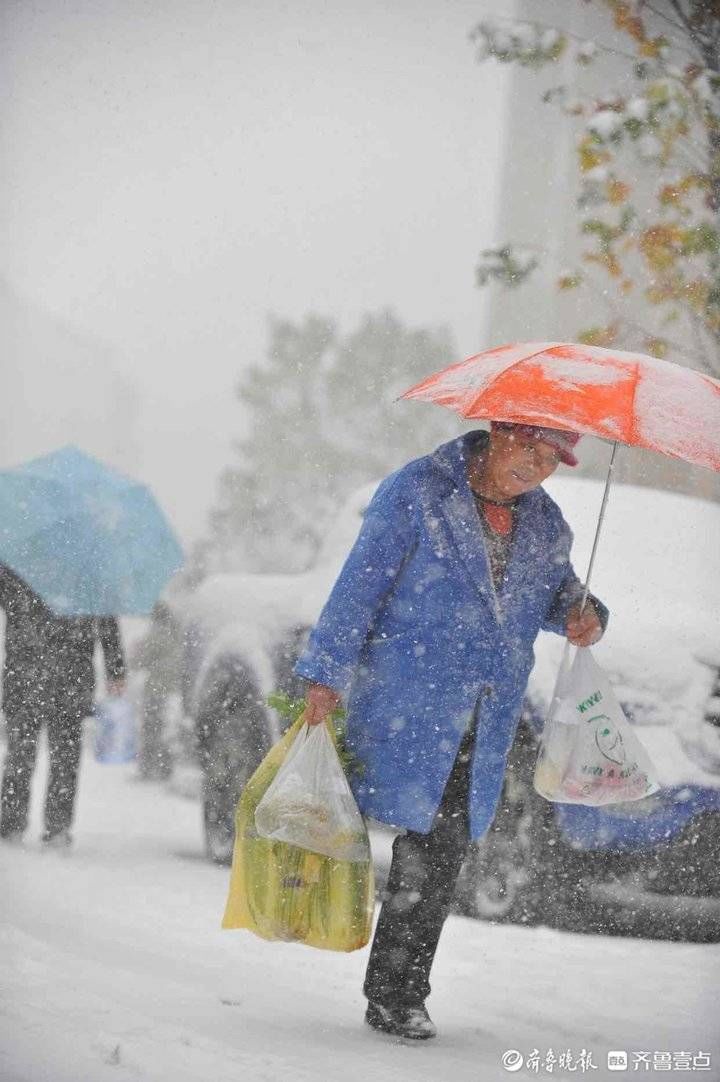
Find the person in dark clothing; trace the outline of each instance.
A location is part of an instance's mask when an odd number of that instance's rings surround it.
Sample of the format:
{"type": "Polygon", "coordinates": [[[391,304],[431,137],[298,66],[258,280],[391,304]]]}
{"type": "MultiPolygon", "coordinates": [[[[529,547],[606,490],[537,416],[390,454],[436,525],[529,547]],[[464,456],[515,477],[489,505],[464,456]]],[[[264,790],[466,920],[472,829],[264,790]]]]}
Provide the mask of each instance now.
{"type": "Polygon", "coordinates": [[[532,647],[539,630],[554,631],[582,648],[600,640],[609,615],[603,604],[585,592],[570,563],[572,535],[559,509],[541,487],[561,463],[574,466],[577,434],[532,426],[493,423],[490,433],[472,432],[405,466],[382,483],[364,517],[362,529],[294,671],[309,681],[305,717],[310,725],[322,723],[347,695],[347,744],[365,768],[351,783],[362,814],[405,830],[395,838],[389,878],[375,932],[364,985],[367,1024],[377,1030],[416,1041],[435,1037],[436,1029],[426,1009],[432,963],[469,842],[484,835],[495,813],[533,659],[532,647]]]}
{"type": "Polygon", "coordinates": [[[0,564],[0,604],[6,615],[2,702],[7,732],[7,751],[0,794],[0,839],[21,840],[26,828],[39,733],[44,724],[47,729],[50,765],[44,813],[44,842],[55,845],[70,845],[80,757],[83,719],[92,712],[95,686],[94,651],[99,640],[104,656],[108,694],[120,694],[124,688],[125,662],[117,620],[113,617],[59,617],[52,612],[21,578],[0,564]]]}

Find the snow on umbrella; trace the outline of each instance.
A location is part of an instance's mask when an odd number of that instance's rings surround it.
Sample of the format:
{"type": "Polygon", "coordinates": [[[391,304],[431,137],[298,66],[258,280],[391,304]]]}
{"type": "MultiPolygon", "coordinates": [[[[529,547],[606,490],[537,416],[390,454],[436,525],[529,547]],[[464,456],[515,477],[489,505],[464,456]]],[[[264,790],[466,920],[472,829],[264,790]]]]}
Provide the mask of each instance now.
{"type": "Polygon", "coordinates": [[[166,583],[183,562],[182,550],[149,489],[71,446],[0,473],[0,560],[23,579],[57,615],[141,615],[149,612],[166,583]]]}
{"type": "Polygon", "coordinates": [[[646,448],[699,465],[720,471],[720,382],[702,373],[645,355],[571,343],[520,343],[488,350],[432,375],[403,393],[402,398],[425,400],[452,408],[465,418],[488,419],[558,428],[646,448]]]}

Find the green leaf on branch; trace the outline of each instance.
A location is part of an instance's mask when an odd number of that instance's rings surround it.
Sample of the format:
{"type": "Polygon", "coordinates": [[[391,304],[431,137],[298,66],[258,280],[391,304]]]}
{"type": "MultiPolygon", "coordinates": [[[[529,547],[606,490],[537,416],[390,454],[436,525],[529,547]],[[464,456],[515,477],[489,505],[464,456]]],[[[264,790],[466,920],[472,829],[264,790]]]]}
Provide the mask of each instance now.
{"type": "Polygon", "coordinates": [[[302,713],[305,708],[305,699],[298,700],[292,699],[285,692],[274,692],[267,696],[266,703],[277,712],[281,719],[285,720],[290,724],[294,723],[302,713]]]}
{"type": "Polygon", "coordinates": [[[480,22],[469,36],[477,48],[477,58],[479,62],[492,58],[501,63],[516,63],[523,67],[540,68],[557,61],[564,53],[568,44],[568,36],[559,30],[528,22],[515,22],[508,20],[487,19],[480,22]]]}
{"type": "Polygon", "coordinates": [[[666,340],[658,337],[645,338],[644,345],[645,351],[651,355],[660,359],[664,359],[667,355],[668,351],[668,344],[666,340]]]}
{"type": "Polygon", "coordinates": [[[616,343],[618,332],[618,327],[615,323],[605,326],[593,326],[583,329],[578,336],[578,341],[587,345],[603,347],[610,347],[616,343]]]}
{"type": "Polygon", "coordinates": [[[501,248],[483,250],[480,254],[480,260],[476,269],[476,279],[479,286],[485,286],[492,281],[496,281],[506,286],[516,286],[525,282],[539,264],[537,256],[526,248],[507,246],[501,248]]]}
{"type": "Polygon", "coordinates": [[[618,232],[622,234],[626,234],[638,216],[635,208],[629,205],[625,207],[624,206],[618,226],[618,232]]]}
{"type": "Polygon", "coordinates": [[[694,255],[704,253],[720,253],[720,232],[708,222],[703,222],[696,226],[684,230],[681,246],[681,250],[684,255],[694,255]]]}
{"type": "Polygon", "coordinates": [[[583,233],[597,236],[602,246],[607,247],[617,238],[617,230],[606,223],[599,219],[589,219],[582,223],[581,229],[583,233]]]}

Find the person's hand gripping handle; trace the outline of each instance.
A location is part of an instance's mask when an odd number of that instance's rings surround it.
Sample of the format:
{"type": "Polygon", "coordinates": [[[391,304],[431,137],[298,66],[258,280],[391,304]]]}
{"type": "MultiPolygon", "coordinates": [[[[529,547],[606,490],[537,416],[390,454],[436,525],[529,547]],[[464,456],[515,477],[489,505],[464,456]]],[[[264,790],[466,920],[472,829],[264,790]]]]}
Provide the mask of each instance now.
{"type": "Polygon", "coordinates": [[[589,647],[599,641],[603,634],[602,624],[592,603],[577,605],[568,613],[566,625],[566,636],[571,645],[579,647],[589,647]]]}
{"type": "Polygon", "coordinates": [[[320,724],[327,720],[332,712],[341,702],[341,696],[331,688],[322,684],[314,683],[309,686],[306,694],[304,720],[311,726],[320,724]]]}

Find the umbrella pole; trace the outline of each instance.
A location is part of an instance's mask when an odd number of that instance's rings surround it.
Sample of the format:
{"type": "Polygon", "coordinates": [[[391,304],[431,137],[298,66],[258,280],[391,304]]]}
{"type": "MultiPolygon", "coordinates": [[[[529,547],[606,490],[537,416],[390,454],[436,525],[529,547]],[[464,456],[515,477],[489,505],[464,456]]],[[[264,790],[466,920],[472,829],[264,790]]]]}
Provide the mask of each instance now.
{"type": "MultiPolygon", "coordinates": [[[[589,586],[607,503],[618,445],[618,441],[614,441],[607,473],[603,497],[586,577],[581,606],[581,613],[586,605],[589,590],[589,586]]],[[[562,657],[553,695],[546,720],[545,726],[554,719],[558,706],[562,699],[564,691],[564,683],[570,664],[570,642],[566,639],[562,657]]]]}
{"type": "Polygon", "coordinates": [[[581,606],[581,613],[584,608],[588,597],[590,581],[595,559],[602,525],[603,524],[609,493],[618,445],[618,441],[614,441],[607,474],[602,502],[597,526],[587,572],[581,606]]]}

